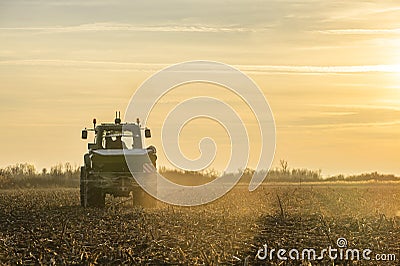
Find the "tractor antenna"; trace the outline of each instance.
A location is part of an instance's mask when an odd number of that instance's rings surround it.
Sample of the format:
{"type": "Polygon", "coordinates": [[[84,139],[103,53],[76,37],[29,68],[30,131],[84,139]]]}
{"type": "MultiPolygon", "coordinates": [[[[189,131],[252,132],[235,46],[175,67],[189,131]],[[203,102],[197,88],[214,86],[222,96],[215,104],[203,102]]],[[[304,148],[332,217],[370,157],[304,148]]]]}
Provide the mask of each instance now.
{"type": "Polygon", "coordinates": [[[116,111],[115,125],[116,124],[120,124],[121,122],[120,116],[120,112],[116,111]]]}

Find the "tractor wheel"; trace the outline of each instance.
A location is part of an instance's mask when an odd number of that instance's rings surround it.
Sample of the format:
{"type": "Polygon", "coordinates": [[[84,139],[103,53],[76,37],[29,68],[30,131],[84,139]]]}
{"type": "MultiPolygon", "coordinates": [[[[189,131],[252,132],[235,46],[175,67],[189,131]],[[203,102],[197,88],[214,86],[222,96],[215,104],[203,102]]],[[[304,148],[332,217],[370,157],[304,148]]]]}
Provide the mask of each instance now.
{"type": "Polygon", "coordinates": [[[80,201],[81,207],[85,207],[86,197],[86,192],[85,194],[86,188],[86,170],[84,166],[82,166],[80,170],[80,201]]]}
{"type": "Polygon", "coordinates": [[[87,176],[87,178],[84,187],[85,187],[84,200],[85,198],[84,207],[96,207],[101,208],[105,207],[105,194],[102,190],[102,189],[95,186],[94,181],[90,176],[87,176]]]}
{"type": "Polygon", "coordinates": [[[132,192],[133,200],[133,206],[143,207],[144,208],[156,208],[157,206],[157,199],[156,199],[150,195],[140,187],[135,187],[132,192]]]}
{"type": "Polygon", "coordinates": [[[94,181],[89,174],[89,177],[84,166],[82,166],[81,169],[80,190],[81,202],[81,206],[86,208],[87,207],[91,207],[104,208],[106,204],[106,195],[101,189],[96,187],[93,181],[94,181]]]}

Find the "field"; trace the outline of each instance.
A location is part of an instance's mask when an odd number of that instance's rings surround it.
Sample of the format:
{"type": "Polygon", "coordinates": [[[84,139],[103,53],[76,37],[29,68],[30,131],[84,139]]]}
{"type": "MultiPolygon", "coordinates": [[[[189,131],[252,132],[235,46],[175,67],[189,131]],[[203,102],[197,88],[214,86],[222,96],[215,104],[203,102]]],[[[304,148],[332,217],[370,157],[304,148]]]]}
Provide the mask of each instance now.
{"type": "Polygon", "coordinates": [[[307,184],[266,184],[250,194],[245,186],[239,186],[218,201],[204,206],[194,207],[178,207],[161,204],[155,209],[133,208],[130,200],[108,198],[106,209],[82,209],[79,205],[79,190],[63,188],[45,189],[0,190],[0,264],[112,264],[197,264],[216,265],[220,264],[249,265],[399,265],[400,255],[400,183],[312,183],[307,184]],[[285,261],[277,259],[276,253],[277,249],[299,249],[314,248],[320,255],[320,250],[330,247],[337,248],[337,238],[345,238],[348,242],[346,248],[363,250],[368,248],[373,251],[369,256],[372,260],[377,255],[396,255],[396,261],[359,260],[331,259],[327,256],[319,260],[293,260],[289,258],[285,261]],[[263,244],[268,244],[268,251],[276,249],[272,257],[261,260],[257,256],[258,250],[264,251],[263,244]]]}

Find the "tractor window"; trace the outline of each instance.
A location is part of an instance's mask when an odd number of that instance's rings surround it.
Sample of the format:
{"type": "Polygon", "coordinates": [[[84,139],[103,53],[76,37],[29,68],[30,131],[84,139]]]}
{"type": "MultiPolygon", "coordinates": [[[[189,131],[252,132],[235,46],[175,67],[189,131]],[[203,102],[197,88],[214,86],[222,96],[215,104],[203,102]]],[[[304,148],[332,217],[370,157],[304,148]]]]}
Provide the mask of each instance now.
{"type": "Polygon", "coordinates": [[[102,147],[106,149],[121,149],[125,148],[128,149],[132,149],[133,147],[133,134],[132,132],[128,130],[124,130],[123,132],[116,130],[104,130],[103,133],[102,143],[102,147]]]}
{"type": "Polygon", "coordinates": [[[132,131],[125,130],[123,133],[122,138],[123,143],[125,144],[127,149],[132,149],[134,145],[134,140],[132,131]]]}

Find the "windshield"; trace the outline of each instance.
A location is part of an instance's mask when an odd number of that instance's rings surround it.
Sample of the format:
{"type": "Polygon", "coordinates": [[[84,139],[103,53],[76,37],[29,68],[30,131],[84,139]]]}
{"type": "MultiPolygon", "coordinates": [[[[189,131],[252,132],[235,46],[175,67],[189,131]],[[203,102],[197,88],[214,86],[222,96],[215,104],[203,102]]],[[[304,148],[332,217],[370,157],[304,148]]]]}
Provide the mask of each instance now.
{"type": "Polygon", "coordinates": [[[105,130],[103,131],[102,140],[102,148],[107,149],[131,149],[134,147],[134,143],[133,132],[129,130],[117,130],[111,129],[113,130],[105,130]]]}

